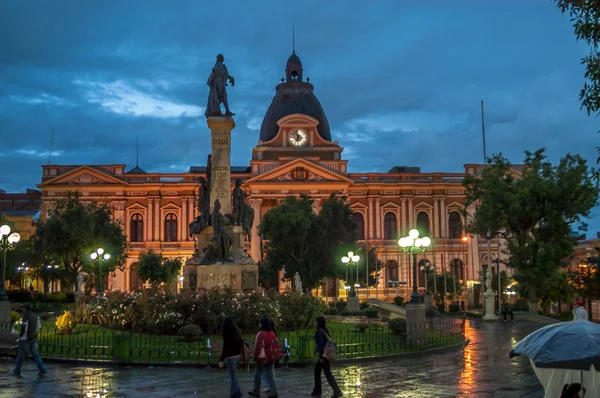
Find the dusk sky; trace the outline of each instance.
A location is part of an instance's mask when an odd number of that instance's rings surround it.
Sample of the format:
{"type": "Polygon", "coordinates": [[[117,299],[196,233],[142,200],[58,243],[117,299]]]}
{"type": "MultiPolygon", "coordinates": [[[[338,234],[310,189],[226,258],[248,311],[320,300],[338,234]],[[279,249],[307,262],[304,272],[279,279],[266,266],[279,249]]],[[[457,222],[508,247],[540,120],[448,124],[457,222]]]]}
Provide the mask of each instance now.
{"type": "Polygon", "coordinates": [[[563,15],[552,0],[391,1],[220,1],[178,0],[174,1],[136,0],[121,1],[3,0],[0,4],[0,154],[3,170],[0,174],[0,188],[14,193],[33,187],[41,181],[41,165],[47,164],[52,128],[55,132],[52,164],[127,164],[128,169],[135,166],[136,134],[140,136],[140,167],[151,172],[186,172],[191,165],[203,165],[210,150],[209,134],[204,113],[208,92],[207,79],[217,53],[222,53],[237,85],[229,88],[230,104],[237,122],[232,141],[232,165],[248,165],[252,147],[257,144],[261,121],[284,71],[285,63],[292,50],[292,23],[296,32],[296,50],[330,122],[333,138],[341,143],[351,171],[387,171],[395,165],[420,166],[424,172],[461,172],[465,163],[482,163],[480,99],[484,99],[488,154],[501,152],[516,164],[523,159],[523,151],[545,147],[553,160],[569,152],[580,153],[594,163],[600,123],[580,109],[579,92],[583,84],[583,68],[579,61],[587,52],[586,44],[577,42],[568,16],[563,15]]]}

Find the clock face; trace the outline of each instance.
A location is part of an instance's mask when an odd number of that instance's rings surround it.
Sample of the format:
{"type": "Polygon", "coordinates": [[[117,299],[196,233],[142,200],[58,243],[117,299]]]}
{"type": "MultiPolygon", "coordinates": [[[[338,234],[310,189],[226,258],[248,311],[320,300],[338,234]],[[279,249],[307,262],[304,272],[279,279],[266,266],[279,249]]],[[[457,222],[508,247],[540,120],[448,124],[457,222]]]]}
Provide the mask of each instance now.
{"type": "Polygon", "coordinates": [[[306,144],[308,136],[306,131],[300,129],[296,129],[296,130],[291,131],[289,137],[289,142],[294,146],[301,146],[306,144]]]}

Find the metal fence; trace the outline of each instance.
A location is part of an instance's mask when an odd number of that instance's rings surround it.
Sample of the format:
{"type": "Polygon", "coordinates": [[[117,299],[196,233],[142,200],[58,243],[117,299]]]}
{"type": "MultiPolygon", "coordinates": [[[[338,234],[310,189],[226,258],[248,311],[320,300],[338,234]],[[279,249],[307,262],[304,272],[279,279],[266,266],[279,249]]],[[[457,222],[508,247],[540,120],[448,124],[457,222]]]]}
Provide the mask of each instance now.
{"type": "MultiPolygon", "coordinates": [[[[43,324],[38,336],[39,350],[42,356],[50,358],[103,361],[120,364],[143,363],[153,364],[180,363],[206,365],[215,365],[218,361],[221,353],[222,341],[219,335],[200,336],[194,341],[188,341],[178,336],[156,335],[109,329],[95,325],[79,325],[65,335],[55,325],[43,324]]],[[[377,323],[350,325],[332,325],[330,331],[332,340],[336,342],[340,359],[364,358],[405,353],[457,344],[464,341],[464,322],[463,318],[438,317],[429,317],[423,323],[409,325],[401,321],[396,321],[393,331],[387,324],[377,323]]],[[[315,357],[314,329],[277,333],[282,351],[281,363],[292,363],[305,364],[311,363],[315,357]]],[[[253,345],[255,335],[247,335],[243,337],[253,345]]]]}

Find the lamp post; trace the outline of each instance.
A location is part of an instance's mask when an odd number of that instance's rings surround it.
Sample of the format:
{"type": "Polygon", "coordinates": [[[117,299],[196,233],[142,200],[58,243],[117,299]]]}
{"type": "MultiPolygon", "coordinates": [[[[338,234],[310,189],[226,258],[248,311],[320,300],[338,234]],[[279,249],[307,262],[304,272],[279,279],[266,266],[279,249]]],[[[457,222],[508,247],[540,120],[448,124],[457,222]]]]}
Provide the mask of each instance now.
{"type": "Polygon", "coordinates": [[[21,290],[25,290],[24,282],[25,280],[25,273],[29,271],[29,267],[26,267],[24,262],[20,267],[17,267],[17,272],[21,274],[20,281],[21,290]]]}
{"type": "Polygon", "coordinates": [[[20,234],[17,232],[11,232],[10,226],[6,225],[2,225],[0,228],[0,249],[3,253],[3,262],[0,268],[0,302],[4,301],[8,301],[8,297],[6,293],[5,287],[6,271],[6,256],[8,251],[14,249],[16,244],[20,241],[20,234]]]}
{"type": "Polygon", "coordinates": [[[98,249],[90,254],[90,256],[91,260],[96,261],[98,269],[98,273],[97,292],[102,292],[102,279],[101,270],[102,262],[105,261],[109,260],[111,256],[110,255],[109,253],[105,253],[103,248],[98,248],[98,249]]]}
{"type": "Polygon", "coordinates": [[[411,252],[413,259],[413,290],[409,304],[421,304],[421,297],[418,291],[417,284],[418,284],[417,273],[417,254],[422,252],[424,253],[431,244],[431,239],[428,237],[419,237],[419,232],[416,228],[409,231],[409,236],[401,238],[398,243],[403,252],[411,252]]]}
{"type": "MultiPolygon", "coordinates": [[[[348,279],[348,267],[352,266],[356,266],[360,260],[360,256],[355,254],[351,251],[348,254],[341,259],[342,263],[346,265],[346,270],[347,270],[346,274],[348,279]]],[[[355,284],[350,284],[350,297],[356,297],[356,293],[355,286],[358,286],[358,272],[357,274],[357,279],[355,284]]],[[[348,280],[345,282],[349,283],[349,281],[348,280]]],[[[351,276],[351,271],[350,274],[351,276]]]]}
{"type": "Polygon", "coordinates": [[[425,288],[426,294],[430,294],[429,290],[428,281],[428,277],[429,273],[433,271],[434,267],[429,261],[425,260],[425,264],[420,266],[420,270],[425,273],[426,277],[425,278],[425,288]]]}

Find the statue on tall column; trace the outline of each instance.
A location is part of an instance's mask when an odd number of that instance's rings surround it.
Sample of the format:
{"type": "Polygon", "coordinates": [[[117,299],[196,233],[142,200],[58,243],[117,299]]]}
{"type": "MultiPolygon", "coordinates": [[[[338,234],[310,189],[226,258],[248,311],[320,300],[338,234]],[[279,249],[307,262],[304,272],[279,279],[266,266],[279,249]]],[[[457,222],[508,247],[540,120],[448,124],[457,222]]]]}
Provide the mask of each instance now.
{"type": "Polygon", "coordinates": [[[241,188],[242,181],[238,178],[235,182],[235,187],[233,193],[234,224],[242,226],[248,237],[248,241],[251,241],[251,231],[254,219],[254,209],[247,203],[246,199],[247,197],[245,193],[241,188]]]}
{"type": "Polygon", "coordinates": [[[235,84],[235,80],[229,73],[227,68],[224,63],[224,57],[222,54],[218,54],[216,58],[216,62],[208,79],[207,83],[210,88],[207,106],[205,114],[207,118],[211,116],[223,116],[220,105],[222,103],[225,108],[225,116],[232,116],[234,115],[229,108],[226,89],[227,81],[230,81],[233,87],[235,84]]]}

